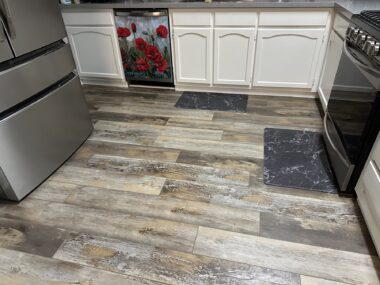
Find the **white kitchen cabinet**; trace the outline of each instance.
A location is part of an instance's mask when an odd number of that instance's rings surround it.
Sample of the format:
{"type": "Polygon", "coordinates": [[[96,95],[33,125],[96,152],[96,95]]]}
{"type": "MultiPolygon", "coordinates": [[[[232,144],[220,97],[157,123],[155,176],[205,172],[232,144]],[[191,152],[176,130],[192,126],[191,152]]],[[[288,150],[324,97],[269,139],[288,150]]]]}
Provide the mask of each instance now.
{"type": "Polygon", "coordinates": [[[335,31],[332,31],[329,42],[323,70],[320,84],[318,89],[318,93],[324,109],[325,111],[331,93],[341,57],[344,42],[338,35],[335,31]]]}
{"type": "Polygon", "coordinates": [[[186,83],[211,83],[212,45],[212,28],[196,28],[192,27],[186,28],[181,28],[175,27],[173,37],[174,49],[175,63],[176,81],[186,83]]]}
{"type": "Polygon", "coordinates": [[[117,36],[114,27],[91,27],[67,26],[66,28],[78,71],[79,77],[94,77],[118,79],[123,79],[122,69],[117,40],[117,36]]]}
{"type": "Polygon", "coordinates": [[[242,85],[250,85],[253,67],[254,41],[255,29],[251,28],[215,28],[214,33],[214,83],[217,84],[242,85]]]}
{"type": "Polygon", "coordinates": [[[315,77],[325,29],[323,28],[259,28],[258,32],[254,73],[254,82],[253,86],[266,87],[277,87],[304,88],[308,89],[313,87],[315,77]]]}
{"type": "Polygon", "coordinates": [[[380,171],[379,167],[380,157],[380,135],[378,135],[377,139],[371,152],[357,184],[355,188],[357,195],[358,199],[358,203],[362,212],[370,232],[378,253],[380,253],[380,210],[379,206],[380,202],[380,171]]]}
{"type": "Polygon", "coordinates": [[[125,87],[128,86],[125,81],[117,34],[115,26],[113,10],[83,10],[63,9],[62,14],[68,36],[69,41],[80,78],[82,83],[125,87]]]}

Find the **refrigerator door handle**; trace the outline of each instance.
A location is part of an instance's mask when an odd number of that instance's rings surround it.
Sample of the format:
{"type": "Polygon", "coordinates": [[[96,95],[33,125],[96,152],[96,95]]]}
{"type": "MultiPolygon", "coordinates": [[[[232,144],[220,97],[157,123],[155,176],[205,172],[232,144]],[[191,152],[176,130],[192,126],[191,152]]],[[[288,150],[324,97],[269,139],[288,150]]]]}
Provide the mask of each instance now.
{"type": "Polygon", "coordinates": [[[5,32],[5,26],[4,21],[2,17],[1,12],[0,13],[0,42],[2,42],[6,41],[7,38],[5,32]]]}
{"type": "Polygon", "coordinates": [[[3,9],[3,16],[5,17],[4,22],[5,28],[6,26],[6,31],[11,39],[14,39],[16,36],[15,28],[13,23],[11,11],[10,6],[8,0],[1,0],[2,4],[1,6],[3,9]]]}

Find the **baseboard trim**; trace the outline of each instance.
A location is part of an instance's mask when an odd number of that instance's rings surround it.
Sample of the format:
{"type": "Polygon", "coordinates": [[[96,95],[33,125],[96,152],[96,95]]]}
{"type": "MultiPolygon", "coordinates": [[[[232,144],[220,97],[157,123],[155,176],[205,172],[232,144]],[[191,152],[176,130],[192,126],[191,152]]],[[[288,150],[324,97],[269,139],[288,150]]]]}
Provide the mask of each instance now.
{"type": "Polygon", "coordinates": [[[308,90],[299,90],[280,88],[256,88],[252,89],[244,88],[222,87],[213,86],[213,87],[206,86],[184,85],[176,85],[175,88],[176,91],[188,91],[211,92],[223,93],[240,94],[252,95],[271,96],[275,96],[307,98],[318,98],[317,92],[313,92],[308,90]]]}
{"type": "MultiPolygon", "coordinates": [[[[174,88],[175,91],[183,92],[184,91],[212,92],[222,93],[241,94],[251,95],[266,96],[285,97],[308,98],[318,98],[318,93],[308,90],[300,89],[278,88],[256,88],[250,89],[249,87],[245,88],[243,87],[239,88],[227,86],[223,87],[221,86],[217,86],[209,87],[211,86],[189,85],[176,85],[174,88]]],[[[128,85],[128,83],[122,80],[103,79],[87,78],[81,78],[82,85],[95,85],[117,87],[125,88],[132,87],[141,87],[159,89],[173,89],[172,87],[168,88],[169,87],[154,86],[128,85]]]]}
{"type": "Polygon", "coordinates": [[[82,78],[84,77],[80,78],[82,85],[95,85],[108,86],[117,87],[128,88],[128,83],[123,80],[108,79],[86,78],[82,78]]]}

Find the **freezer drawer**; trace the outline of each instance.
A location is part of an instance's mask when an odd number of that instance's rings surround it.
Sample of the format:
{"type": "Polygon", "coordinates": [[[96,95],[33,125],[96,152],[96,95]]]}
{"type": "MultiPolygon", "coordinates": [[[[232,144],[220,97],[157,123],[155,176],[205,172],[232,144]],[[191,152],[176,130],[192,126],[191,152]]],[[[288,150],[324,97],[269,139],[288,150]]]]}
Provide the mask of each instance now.
{"type": "Polygon", "coordinates": [[[89,135],[92,130],[92,126],[78,77],[76,75],[66,83],[35,102],[10,116],[0,121],[0,197],[15,200],[20,200],[37,186],[65,161],[81,144],[89,135]]]}
{"type": "Polygon", "coordinates": [[[69,44],[65,44],[59,48],[52,51],[49,51],[29,61],[15,66],[0,73],[0,84],[1,88],[0,105],[0,114],[8,109],[43,90],[56,82],[74,70],[75,66],[69,44]]]}

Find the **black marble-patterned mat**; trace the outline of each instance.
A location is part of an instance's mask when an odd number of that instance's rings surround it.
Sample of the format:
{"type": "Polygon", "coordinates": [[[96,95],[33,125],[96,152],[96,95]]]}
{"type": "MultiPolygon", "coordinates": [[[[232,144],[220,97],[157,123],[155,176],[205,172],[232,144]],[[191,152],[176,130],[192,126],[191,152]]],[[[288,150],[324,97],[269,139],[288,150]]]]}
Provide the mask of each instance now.
{"type": "Polygon", "coordinates": [[[193,92],[185,91],[181,96],[177,102],[175,106],[176,107],[188,109],[193,109],[216,110],[223,111],[242,112],[246,112],[247,107],[248,95],[234,94],[213,93],[203,92],[193,92]]]}
{"type": "Polygon", "coordinates": [[[264,184],[279,186],[331,193],[337,193],[334,177],[329,164],[321,133],[284,129],[266,128],[264,132],[264,184]]]}

